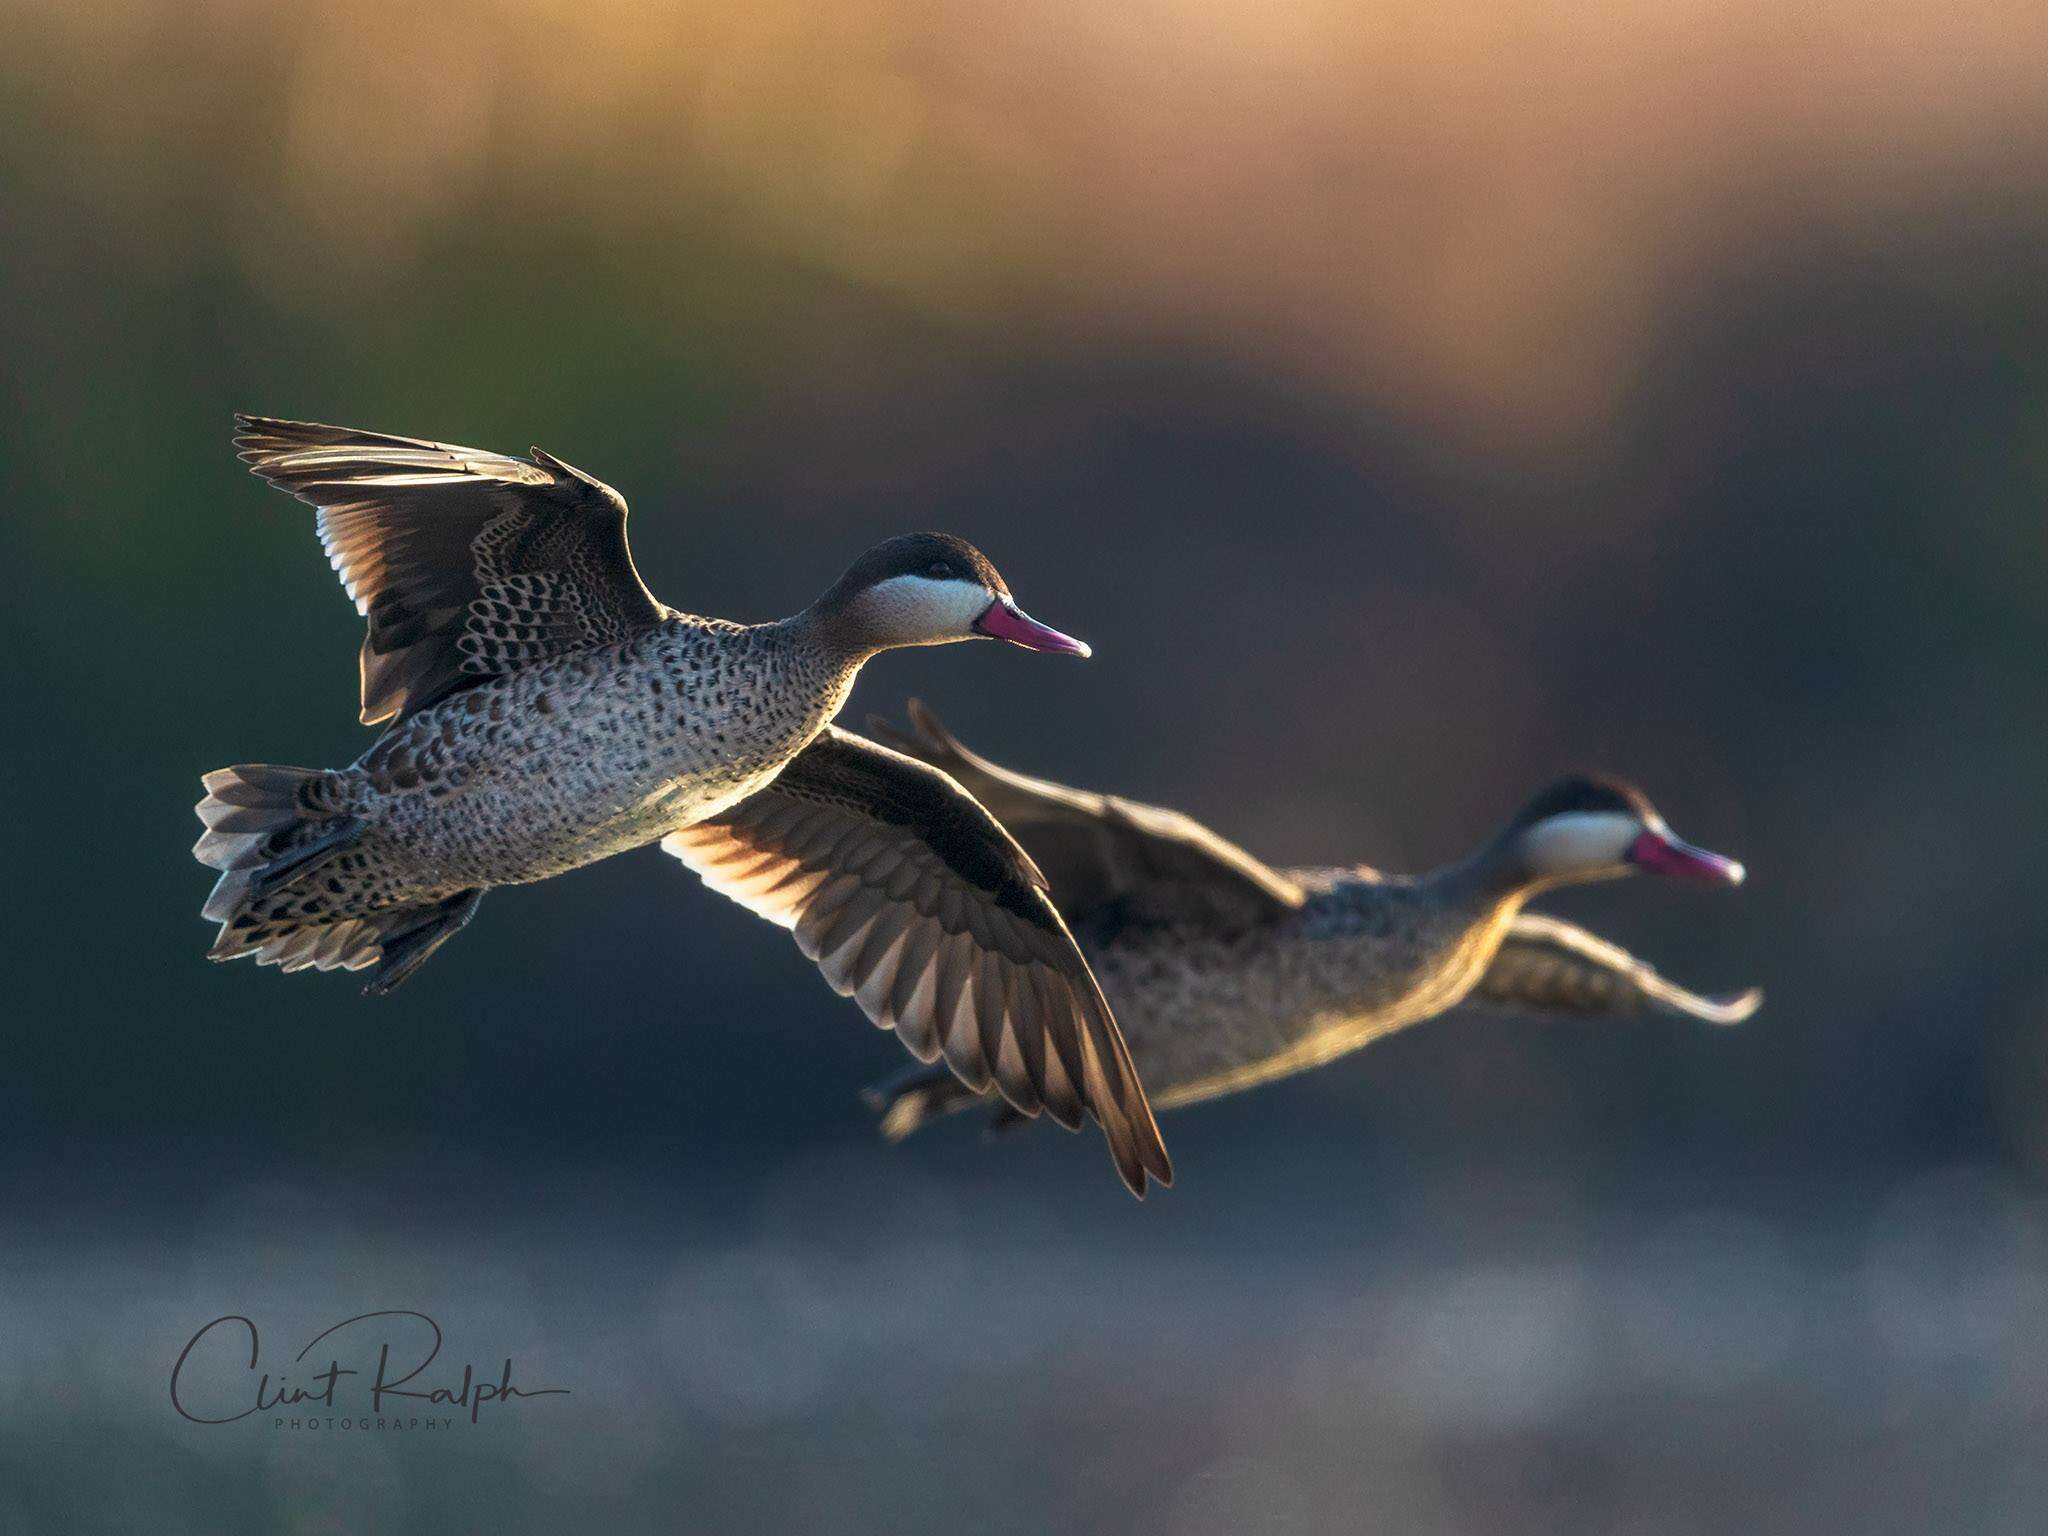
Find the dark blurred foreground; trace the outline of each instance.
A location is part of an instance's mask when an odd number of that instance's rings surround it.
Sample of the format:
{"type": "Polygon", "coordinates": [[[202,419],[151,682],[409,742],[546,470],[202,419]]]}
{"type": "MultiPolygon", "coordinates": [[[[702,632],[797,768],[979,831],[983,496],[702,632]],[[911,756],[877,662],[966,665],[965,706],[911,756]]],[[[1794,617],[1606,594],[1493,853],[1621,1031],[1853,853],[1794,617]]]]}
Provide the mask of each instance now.
{"type": "MultiPolygon", "coordinates": [[[[859,1150],[721,1170],[716,1190],[676,1169],[465,1160],[416,1144],[387,1147],[365,1167],[231,1179],[196,1203],[148,1176],[118,1220],[64,1203],[9,1231],[8,1303],[36,1327],[10,1331],[1,1409],[14,1426],[0,1455],[0,1517],[11,1530],[258,1532],[601,1528],[609,1531],[900,1530],[1259,1532],[2036,1532],[2048,1518],[2048,1357],[2040,1211],[1996,1168],[1960,1162],[1845,1192],[1560,1189],[1553,1179],[1429,1172],[1389,1155],[1328,1175],[1290,1143],[1287,1156],[1257,1146],[1150,1210],[1097,1200],[1094,1159],[1056,1158],[1027,1183],[994,1172],[995,1148],[958,1147],[952,1176],[859,1150]],[[491,1404],[429,1430],[360,1418],[361,1377],[330,1414],[289,1408],[216,1427],[166,1413],[171,1363],[193,1332],[225,1312],[252,1313],[270,1370],[332,1323],[392,1305],[430,1313],[445,1332],[444,1355],[417,1386],[459,1384],[462,1366],[569,1393],[491,1404]]],[[[245,1335],[203,1341],[183,1381],[202,1418],[249,1405],[245,1335]]],[[[396,1325],[394,1359],[416,1360],[425,1334],[396,1325]]],[[[327,1344],[367,1373],[375,1358],[327,1344]]]]}

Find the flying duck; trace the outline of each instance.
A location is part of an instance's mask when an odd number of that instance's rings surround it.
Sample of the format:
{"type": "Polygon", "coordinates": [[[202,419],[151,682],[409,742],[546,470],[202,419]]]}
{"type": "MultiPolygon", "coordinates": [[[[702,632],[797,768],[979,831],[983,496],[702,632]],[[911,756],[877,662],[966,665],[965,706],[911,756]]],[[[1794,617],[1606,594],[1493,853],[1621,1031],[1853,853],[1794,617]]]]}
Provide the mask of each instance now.
{"type": "MultiPolygon", "coordinates": [[[[909,734],[872,719],[875,735],[941,769],[989,809],[1039,866],[1116,1011],[1155,1108],[1169,1110],[1323,1065],[1384,1035],[1467,1003],[1553,1015],[1618,1016],[1653,1010],[1729,1025],[1747,1019],[1762,1002],[1758,990],[1713,999],[1684,990],[1626,951],[1570,923],[1521,910],[1529,899],[1556,887],[1645,872],[1732,887],[1744,879],[1742,865],[1679,840],[1639,789],[1607,778],[1571,777],[1541,793],[1471,857],[1417,878],[1390,876],[1365,867],[1275,870],[1182,813],[1027,777],[977,757],[913,700],[909,734]]],[[[988,1099],[945,1073],[916,1069],[869,1092],[887,1137],[898,1140],[938,1116],[988,1099]]],[[[997,1104],[997,1125],[1017,1118],[997,1104]]]]}
{"type": "Polygon", "coordinates": [[[1172,1176],[1148,1103],[1110,1009],[1030,860],[983,808],[928,765],[830,727],[864,662],[884,650],[993,637],[1033,650],[1087,656],[1087,646],[1024,615],[990,560],[964,539],[931,533],[891,538],[865,553],[812,605],[779,623],[743,624],[674,611],[647,592],[627,550],[625,501],[612,488],[537,448],[527,460],[425,440],[242,415],[235,446],[256,475],[315,507],[322,544],[369,630],[361,648],[361,720],[385,729],[355,763],[335,770],[243,764],[206,773],[195,857],[222,873],[202,913],[220,928],[210,956],[301,969],[370,969],[370,993],[394,989],[469,921],[488,888],[536,881],[666,837],[677,855],[744,879],[836,986],[850,987],[856,960],[883,944],[893,958],[886,987],[864,961],[861,1003],[926,1061],[940,1059],[1026,1116],[1043,1109],[1071,1128],[1092,1112],[1133,1192],[1172,1176]]]}

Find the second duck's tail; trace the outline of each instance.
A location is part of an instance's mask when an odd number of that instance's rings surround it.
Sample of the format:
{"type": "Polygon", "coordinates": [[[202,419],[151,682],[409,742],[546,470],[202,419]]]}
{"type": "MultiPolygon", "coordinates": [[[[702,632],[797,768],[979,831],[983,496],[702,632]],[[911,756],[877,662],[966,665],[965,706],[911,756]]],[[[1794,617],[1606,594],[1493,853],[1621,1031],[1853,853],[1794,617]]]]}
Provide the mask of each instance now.
{"type": "Polygon", "coordinates": [[[341,775],[321,770],[245,763],[209,773],[202,780],[207,793],[195,809],[206,828],[193,850],[197,860],[222,872],[201,914],[221,927],[208,957],[219,961],[253,955],[259,965],[276,964],[286,971],[378,968],[368,990],[383,993],[405,979],[472,916],[482,891],[468,890],[423,903],[393,904],[378,899],[383,873],[358,845],[367,824],[347,810],[341,775]]]}

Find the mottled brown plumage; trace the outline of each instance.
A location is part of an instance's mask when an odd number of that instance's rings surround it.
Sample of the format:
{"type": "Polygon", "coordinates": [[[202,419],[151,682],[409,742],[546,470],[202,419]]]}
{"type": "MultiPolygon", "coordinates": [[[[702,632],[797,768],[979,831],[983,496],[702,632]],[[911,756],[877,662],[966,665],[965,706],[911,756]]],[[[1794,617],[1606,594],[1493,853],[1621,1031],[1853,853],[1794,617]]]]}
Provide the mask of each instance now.
{"type": "MultiPolygon", "coordinates": [[[[248,763],[205,775],[197,858],[222,872],[203,914],[221,926],[211,955],[299,969],[372,969],[371,991],[390,991],[471,918],[485,889],[535,881],[674,834],[678,855],[721,862],[751,836],[776,857],[798,852],[750,815],[714,820],[773,783],[839,711],[863,663],[882,650],[993,636],[1034,648],[1086,654],[1086,647],[1023,616],[992,564],[967,542],[940,533],[902,536],[871,549],[816,603],[783,622],[747,625],[674,611],[646,592],[627,550],[624,499],[588,475],[536,449],[530,461],[422,440],[246,416],[236,442],[254,473],[312,505],[330,559],[368,625],[361,658],[363,720],[387,728],[353,765],[328,771],[248,763]]],[[[982,1087],[993,1070],[1021,1107],[1041,1103],[1070,1124],[1093,1111],[1134,1191],[1171,1170],[1114,1021],[1024,854],[951,780],[897,754],[834,734],[813,762],[834,772],[793,779],[784,799],[833,812],[836,841],[808,844],[786,864],[903,920],[895,901],[932,902],[948,962],[979,978],[943,995],[971,1002],[984,1058],[966,1050],[957,1020],[933,1016],[904,1038],[929,1059],[941,1051],[982,1087]],[[906,886],[875,862],[883,832],[895,868],[921,868],[937,883],[906,886]]],[[[806,946],[837,986],[847,977],[839,946],[806,946]]]]}
{"type": "MultiPolygon", "coordinates": [[[[1624,872],[1618,864],[1531,868],[1531,839],[1553,833],[1564,817],[1626,817],[1675,844],[1640,791],[1604,780],[1571,780],[1545,791],[1474,857],[1419,878],[1390,877],[1364,867],[1275,870],[1181,813],[1026,777],[977,757],[913,702],[910,733],[871,721],[877,736],[945,771],[987,807],[1039,866],[1116,1013],[1155,1107],[1168,1110],[1318,1066],[1396,1030],[1469,1002],[1558,1015],[1623,1015],[1649,1008],[1732,1024],[1756,1010],[1760,993],[1710,1000],[1675,986],[1637,958],[1569,923],[1520,911],[1528,897],[1552,885],[1624,872]]],[[[875,1094],[887,1134],[900,1137],[940,1114],[994,1099],[955,1079],[912,1071],[875,1094]]]]}

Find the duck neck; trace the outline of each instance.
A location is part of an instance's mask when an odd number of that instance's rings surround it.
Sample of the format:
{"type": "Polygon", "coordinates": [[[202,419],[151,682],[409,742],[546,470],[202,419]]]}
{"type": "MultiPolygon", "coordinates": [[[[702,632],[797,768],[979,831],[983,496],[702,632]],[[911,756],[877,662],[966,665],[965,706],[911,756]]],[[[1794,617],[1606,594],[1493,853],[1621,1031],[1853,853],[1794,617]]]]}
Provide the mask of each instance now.
{"type": "Polygon", "coordinates": [[[1487,970],[1524,898],[1522,891],[1471,859],[1410,880],[1388,880],[1375,876],[1339,880],[1312,902],[1310,960],[1302,969],[1319,993],[1318,1010],[1348,1021],[1344,1028],[1361,1040],[1431,1017],[1456,1005],[1487,970]]]}
{"type": "Polygon", "coordinates": [[[1490,916],[1512,917],[1539,889],[1512,839],[1504,836],[1491,840],[1462,861],[1443,868],[1424,878],[1437,890],[1445,906],[1468,912],[1478,920],[1490,916]]]}
{"type": "Polygon", "coordinates": [[[849,642],[828,624],[820,624],[810,609],[784,620],[761,625],[754,632],[770,671],[813,701],[813,728],[820,729],[840,711],[851,692],[863,663],[875,652],[849,642]]]}
{"type": "Polygon", "coordinates": [[[777,641],[826,665],[846,670],[849,679],[863,664],[884,649],[865,633],[846,607],[823,599],[798,613],[767,627],[775,633],[777,641]]]}

